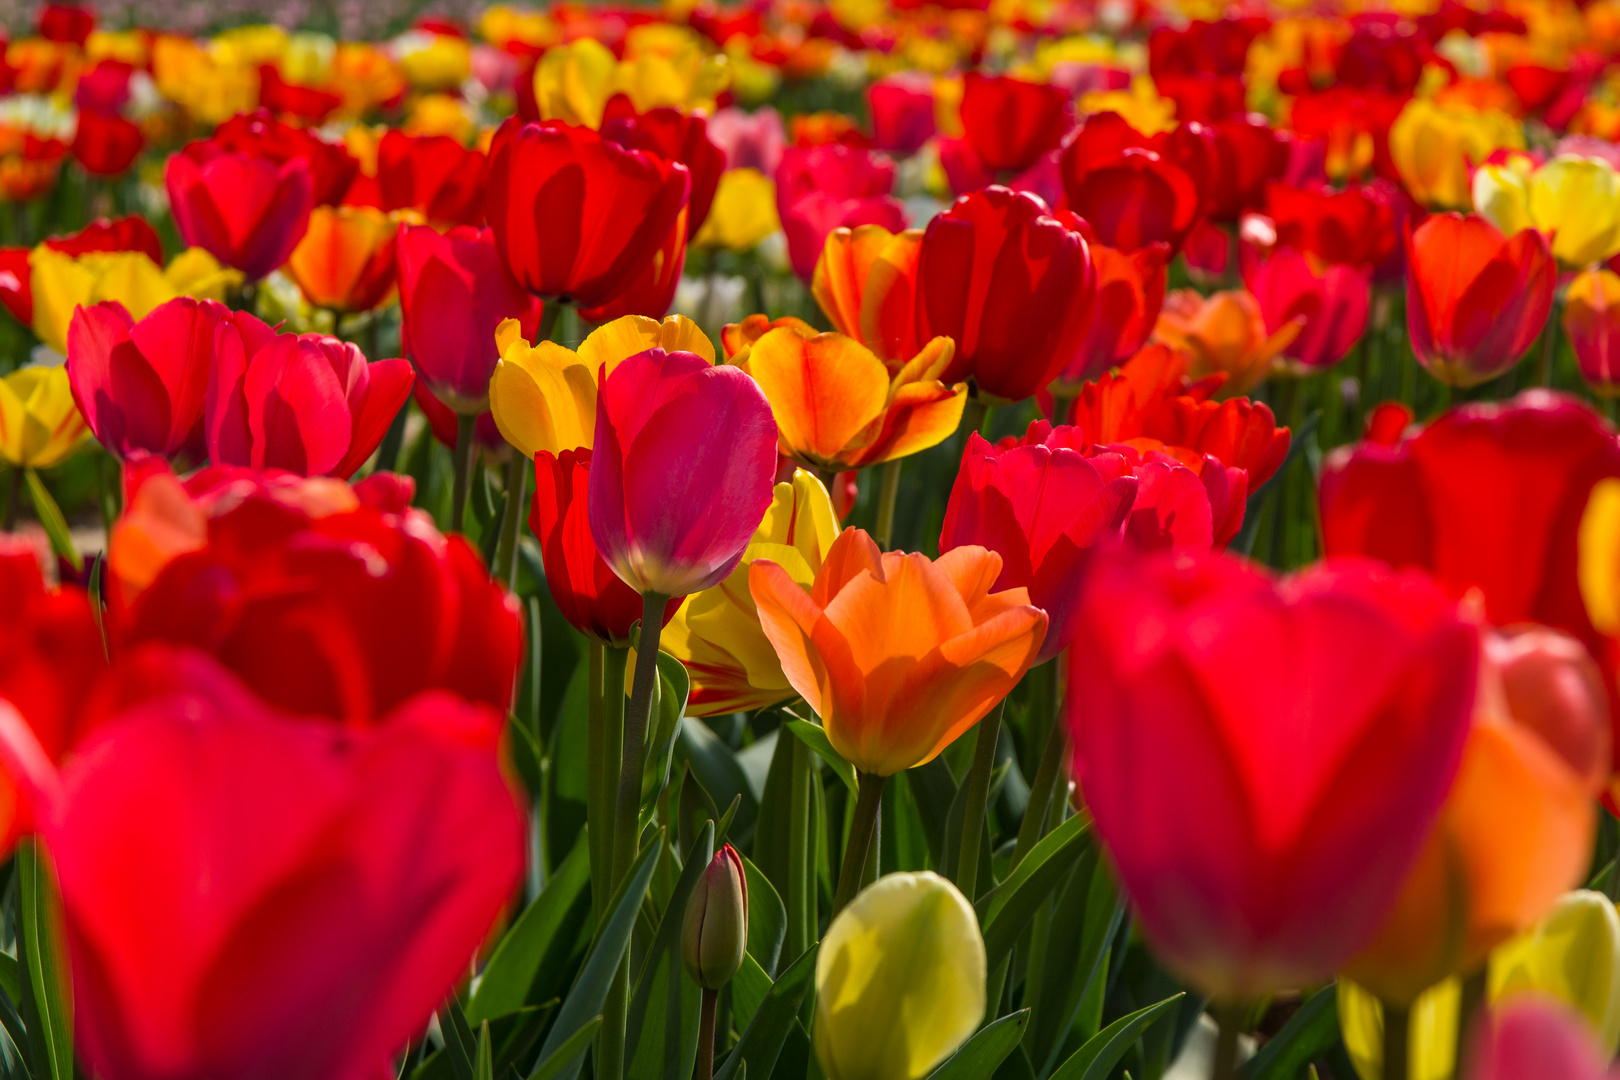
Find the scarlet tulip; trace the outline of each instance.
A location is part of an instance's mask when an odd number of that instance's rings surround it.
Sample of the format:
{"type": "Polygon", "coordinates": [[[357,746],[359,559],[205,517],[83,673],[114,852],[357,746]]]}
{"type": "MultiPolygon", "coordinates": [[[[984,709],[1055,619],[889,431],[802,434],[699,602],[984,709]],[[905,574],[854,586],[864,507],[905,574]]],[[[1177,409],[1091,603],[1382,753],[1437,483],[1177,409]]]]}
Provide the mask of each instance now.
{"type": "Polygon", "coordinates": [[[1070,656],[1069,722],[1076,779],[1150,943],[1177,974],[1220,1001],[1243,1001],[1331,976],[1377,929],[1414,861],[1456,773],[1470,722],[1478,664],[1477,632],[1426,577],[1355,562],[1329,562],[1282,581],[1234,557],[1140,553],[1122,550],[1098,557],[1078,615],[1070,656]]]}
{"type": "Polygon", "coordinates": [[[118,177],[127,171],[145,147],[145,137],[138,125],[115,111],[95,108],[81,108],[71,149],[74,156],[90,175],[106,178],[118,177]]]}
{"type": "Polygon", "coordinates": [[[180,297],[162,304],[137,322],[117,301],[77,308],[68,335],[67,372],[79,410],[102,445],[123,459],[139,451],[165,457],[181,456],[198,463],[205,455],[204,405],[217,328],[230,312],[216,301],[180,297]]]}
{"type": "Polygon", "coordinates": [[[1042,389],[1055,378],[1085,340],[1093,314],[1096,291],[1095,276],[1080,219],[1062,210],[1053,215],[1039,198],[995,185],[959,198],[950,210],[929,221],[917,260],[916,333],[921,341],[944,334],[957,342],[954,361],[939,378],[947,383],[972,379],[980,394],[1009,401],[1023,400],[1042,389]]]}
{"type": "Polygon", "coordinates": [[[1281,177],[1287,168],[1290,155],[1288,143],[1259,115],[1251,115],[1225,119],[1213,123],[1217,166],[1212,182],[1210,217],[1219,222],[1235,222],[1244,211],[1262,207],[1267,183],[1281,177]]]}
{"type": "Polygon", "coordinates": [[[684,270],[687,241],[687,210],[683,209],[661,244],[620,293],[598,305],[580,307],[579,314],[583,322],[601,324],[629,316],[662,319],[668,315],[684,270]]]}
{"type": "Polygon", "coordinates": [[[788,242],[790,263],[801,280],[810,281],[828,236],[836,228],[878,225],[892,233],[903,230],[906,218],[903,206],[890,193],[894,183],[894,166],[880,154],[836,144],[789,148],[785,151],[776,174],[778,213],[788,242]]]}
{"type": "Polygon", "coordinates": [[[525,818],[496,760],[502,717],[440,693],[410,701],[372,731],[287,721],[202,656],[169,656],[167,682],[92,735],[58,773],[12,724],[6,732],[7,766],[33,763],[29,778],[42,804],[38,827],[55,863],[75,997],[75,1039],[89,1070],[113,1080],[261,1075],[342,1077],[374,1074],[418,1032],[450,992],[522,877],[525,818]]]}
{"type": "Polygon", "coordinates": [[[706,117],[700,112],[688,112],[665,106],[638,112],[627,96],[620,94],[608,100],[600,129],[604,137],[630,149],[642,150],[686,166],[691,178],[686,234],[688,239],[694,236],[708,218],[726,162],[725,152],[709,138],[706,117]]]}
{"type": "MultiPolygon", "coordinates": [[[[77,233],[47,239],[39,247],[75,257],[94,251],[131,251],[145,253],[156,266],[164,263],[161,243],[155,231],[142,217],[130,216],[110,221],[104,218],[95,220],[77,233]]],[[[31,326],[34,321],[30,263],[32,251],[23,247],[0,248],[0,299],[20,323],[31,326]]]]}
{"type": "Polygon", "coordinates": [[[383,211],[414,210],[434,224],[478,226],[483,222],[486,155],[480,150],[467,148],[449,135],[410,135],[392,127],[383,134],[378,144],[376,179],[383,211]]]}
{"type": "Polygon", "coordinates": [[[873,133],[873,142],[877,149],[908,157],[919,150],[936,132],[935,99],[932,77],[919,72],[901,71],[880,78],[869,85],[866,92],[873,133]]]}
{"type": "Polygon", "coordinates": [[[1366,327],[1371,298],[1370,270],[1344,264],[1320,266],[1304,254],[1281,246],[1248,273],[1246,285],[1259,304],[1268,334],[1280,334],[1289,324],[1297,322],[1301,327],[1282,353],[1308,371],[1324,369],[1343,359],[1362,335],[1366,327]]]}
{"type": "Polygon", "coordinates": [[[1620,392],[1620,320],[1620,311],[1616,308],[1620,299],[1620,276],[1605,268],[1591,268],[1578,275],[1568,289],[1563,317],[1563,328],[1574,352],[1583,380],[1596,393],[1611,397],[1620,392]]]}
{"type": "MultiPolygon", "coordinates": [[[[528,523],[542,550],[546,584],[561,614],[577,631],[605,645],[629,647],[632,631],[643,615],[642,597],[619,577],[602,558],[591,535],[587,509],[587,492],[591,458],[591,448],[565,449],[558,455],[543,450],[534,455],[536,485],[528,523]]],[[[663,618],[666,626],[682,605],[679,597],[667,601],[663,618]]]]}
{"type": "Polygon", "coordinates": [[[278,163],[268,158],[223,150],[211,141],[192,142],[168,159],[165,181],[176,226],[186,243],[203,249],[255,282],[284,264],[307,230],[314,199],[310,167],[302,157],[278,163]]]}
{"type": "Polygon", "coordinates": [[[1454,386],[1472,386],[1496,377],[1513,366],[1538,336],[1551,310],[1557,271],[1546,236],[1530,228],[1508,238],[1480,216],[1450,213],[1431,216],[1407,237],[1407,311],[1412,344],[1418,360],[1437,378],[1454,386]]]}
{"type": "Polygon", "coordinates": [[[205,410],[209,454],[214,463],[285,469],[303,475],[351,476],[371,456],[409,393],[413,379],[408,362],[399,358],[369,363],[357,347],[322,334],[279,334],[249,313],[239,311],[222,322],[216,334],[215,359],[209,373],[205,410]]]}
{"type": "Polygon", "coordinates": [[[1276,225],[1277,243],[1330,264],[1346,264],[1364,269],[1375,269],[1397,251],[1401,240],[1390,200],[1377,198],[1363,185],[1353,185],[1337,192],[1323,185],[1293,186],[1273,182],[1266,186],[1265,213],[1276,225]]]}
{"type": "Polygon", "coordinates": [[[69,3],[50,2],[42,5],[35,17],[41,37],[49,41],[75,44],[81,47],[88,41],[96,26],[96,14],[93,9],[82,5],[69,3]]]}
{"type": "Polygon", "coordinates": [[[1001,557],[976,545],[958,548],[932,562],[919,553],[881,552],[866,532],[848,528],[833,544],[808,596],[782,566],[757,558],[750,570],[750,587],[765,632],[777,652],[788,680],[821,719],[832,747],[861,772],[884,777],[931,760],[1002,700],[1036,659],[1047,625],[1047,615],[1031,605],[1025,588],[990,591],[1001,570],[1001,557]]]}
{"type": "Polygon", "coordinates": [[[1022,172],[1043,155],[1057,147],[1070,125],[1070,96],[1062,88],[1003,75],[984,75],[972,70],[964,76],[960,110],[965,138],[986,167],[997,172],[1022,172]]]}
{"type": "Polygon", "coordinates": [[[208,141],[224,152],[241,154],[282,164],[295,160],[305,160],[311,173],[314,205],[339,205],[359,172],[359,162],[342,143],[328,142],[311,129],[283,123],[263,108],[234,115],[217,126],[208,141]]]}
{"type": "Polygon", "coordinates": [[[1063,382],[1076,383],[1095,377],[1129,359],[1139,351],[1153,331],[1165,298],[1169,249],[1162,241],[1127,253],[1098,244],[1089,245],[1098,290],[1092,318],[1085,340],[1060,374],[1063,382]]]}
{"type": "Polygon", "coordinates": [[[505,268],[490,230],[457,227],[443,234],[427,226],[405,225],[399,229],[398,248],[402,344],[423,384],[454,409],[473,414],[487,411],[491,376],[500,357],[495,331],[506,319],[517,319],[522,337],[531,338],[537,333],[542,305],[515,282],[505,268]]]}
{"type": "Polygon", "coordinates": [[[1187,172],[1160,152],[1143,147],[1144,138],[1115,117],[1111,121],[1095,117],[1069,137],[1059,161],[1068,207],[1086,219],[1104,245],[1130,252],[1158,241],[1177,250],[1198,219],[1200,208],[1199,190],[1187,172]]]}
{"type": "Polygon", "coordinates": [[[350,206],[336,207],[318,206],[310,214],[307,231],[287,259],[286,272],[312,306],[350,313],[371,311],[387,302],[397,285],[396,235],[400,226],[394,218],[375,208],[350,206]]]}
{"type": "Polygon", "coordinates": [[[703,590],[730,575],[771,501],[778,434],[768,401],[755,382],[735,367],[715,366],[697,354],[652,348],[626,359],[610,372],[605,364],[599,369],[592,468],[588,494],[590,532],[604,560],[639,593],[678,597],[703,590]]]}
{"type": "Polygon", "coordinates": [[[665,242],[688,201],[691,180],[685,166],[639,150],[627,150],[591,130],[556,122],[524,125],[513,118],[500,127],[491,148],[486,213],[498,249],[514,279],[535,295],[575,302],[586,308],[604,304],[626,290],[665,242]]]}

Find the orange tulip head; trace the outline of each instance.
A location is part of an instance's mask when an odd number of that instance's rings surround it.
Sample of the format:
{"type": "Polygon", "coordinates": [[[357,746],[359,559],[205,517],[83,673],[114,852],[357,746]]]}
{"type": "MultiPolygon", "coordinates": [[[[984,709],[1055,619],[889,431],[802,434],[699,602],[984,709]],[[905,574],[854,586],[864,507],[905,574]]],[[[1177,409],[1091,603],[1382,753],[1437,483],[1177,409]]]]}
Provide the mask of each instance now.
{"type": "Polygon", "coordinates": [[[837,331],[856,340],[885,360],[904,360],[916,355],[924,345],[917,337],[914,315],[917,269],[923,231],[909,230],[896,234],[877,224],[854,227],[834,229],[828,236],[812,280],[812,294],[837,331]]]}

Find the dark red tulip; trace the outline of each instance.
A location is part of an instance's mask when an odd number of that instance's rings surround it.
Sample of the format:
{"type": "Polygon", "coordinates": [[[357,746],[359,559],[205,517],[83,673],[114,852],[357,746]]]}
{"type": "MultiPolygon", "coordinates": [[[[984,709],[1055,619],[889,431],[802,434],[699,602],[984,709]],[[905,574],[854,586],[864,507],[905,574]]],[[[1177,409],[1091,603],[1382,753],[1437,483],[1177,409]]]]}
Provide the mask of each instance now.
{"type": "Polygon", "coordinates": [[[986,167],[997,172],[1021,172],[1034,164],[1039,157],[1058,146],[1071,123],[1069,94],[1059,87],[1003,75],[984,75],[972,70],[965,75],[960,110],[965,138],[986,167]]]}
{"type": "Polygon", "coordinates": [[[686,166],[691,178],[686,235],[689,240],[707,219],[722,174],[726,168],[726,153],[708,137],[706,117],[700,112],[691,113],[668,107],[658,107],[639,114],[627,96],[619,94],[608,100],[600,129],[604,137],[628,149],[640,149],[686,166]]]}
{"type": "Polygon", "coordinates": [[[282,164],[300,158],[307,163],[310,171],[315,205],[339,205],[359,172],[359,162],[342,143],[328,142],[308,129],[293,126],[276,119],[263,108],[251,112],[238,114],[218,126],[209,140],[222,150],[270,160],[282,164]]]}
{"type": "Polygon", "coordinates": [[[776,173],[776,198],[794,272],[805,282],[810,281],[829,234],[835,229],[875,223],[894,233],[904,230],[906,222],[904,207],[891,193],[894,183],[894,166],[886,156],[870,151],[834,143],[811,146],[790,146],[784,151],[776,173]]]}
{"type": "Polygon", "coordinates": [[[105,112],[121,112],[131,100],[130,84],[135,68],[127,62],[109,58],[100,60],[80,75],[73,92],[74,103],[80,109],[99,110],[105,112]]]}
{"type": "Polygon", "coordinates": [[[1069,207],[1087,220],[1102,244],[1129,252],[1159,241],[1176,250],[1199,218],[1200,200],[1198,189],[1186,171],[1157,152],[1139,146],[1141,136],[1116,117],[1110,122],[1094,117],[1067,142],[1060,160],[1064,189],[1069,207]]]}
{"type": "Polygon", "coordinates": [[[414,209],[435,225],[482,225],[484,213],[484,175],[487,161],[482,150],[465,148],[460,142],[446,135],[414,136],[390,128],[379,141],[376,180],[381,208],[388,211],[414,209]]]}
{"type": "Polygon", "coordinates": [[[52,2],[41,5],[36,16],[36,23],[41,37],[53,42],[68,43],[83,47],[95,28],[97,20],[95,11],[90,7],[77,4],[52,2]]]}
{"type": "Polygon", "coordinates": [[[1395,253],[1400,244],[1394,208],[1388,200],[1374,197],[1365,186],[1358,184],[1336,191],[1320,183],[1298,187],[1273,182],[1266,187],[1265,211],[1276,227],[1277,244],[1310,255],[1326,263],[1339,263],[1374,269],[1395,253]]]}
{"type": "Polygon", "coordinates": [[[66,370],[79,410],[103,447],[123,459],[141,451],[166,458],[180,456],[197,463],[206,456],[204,410],[210,370],[214,360],[216,328],[230,313],[221,303],[182,296],[158,306],[137,322],[118,301],[107,301],[76,309],[68,330],[66,370]]]}
{"type": "Polygon", "coordinates": [[[1235,222],[1245,210],[1260,208],[1263,203],[1266,184],[1283,176],[1289,161],[1289,146],[1261,116],[1248,116],[1228,119],[1213,124],[1218,172],[1212,177],[1210,217],[1219,222],[1235,222]]]}
{"type": "Polygon", "coordinates": [[[296,157],[279,164],[270,158],[227,151],[211,140],[190,143],[168,159],[165,177],[172,212],[178,232],[188,245],[204,248],[224,264],[241,271],[248,279],[258,281],[285,263],[306,232],[314,202],[313,183],[308,162],[296,157]]]}
{"type": "Polygon", "coordinates": [[[1371,299],[1371,275],[1368,269],[1340,264],[1322,266],[1304,254],[1281,246],[1247,273],[1246,285],[1259,304],[1268,334],[1275,334],[1292,321],[1303,320],[1302,329],[1284,350],[1287,357],[1305,368],[1314,370],[1328,367],[1344,358],[1365,331],[1371,299]]]}
{"type": "Polygon", "coordinates": [[[335,91],[288,82],[274,64],[261,64],[258,69],[259,79],[259,104],[274,115],[292,117],[310,124],[321,124],[342,104],[343,96],[335,91]]]}
{"type": "Polygon", "coordinates": [[[873,134],[873,143],[877,149],[907,157],[921,148],[936,132],[935,96],[932,76],[919,72],[904,71],[885,76],[867,87],[867,99],[873,134]]]}
{"type": "MultiPolygon", "coordinates": [[[[162,265],[163,253],[161,243],[154,229],[141,217],[129,216],[112,221],[103,218],[95,220],[77,233],[46,239],[42,246],[52,250],[76,256],[93,251],[139,251],[145,253],[157,264],[162,265]]],[[[24,247],[0,247],[0,300],[20,323],[31,327],[33,318],[33,303],[31,287],[30,248],[24,247]]]]}
{"type": "Polygon", "coordinates": [[[957,344],[950,367],[940,377],[946,384],[972,378],[980,393],[1008,401],[1019,401],[1040,391],[1057,376],[1082,345],[1091,322],[1096,293],[1095,275],[1081,221],[1065,210],[1054,215],[1038,197],[995,185],[959,198],[949,211],[930,220],[919,253],[916,305],[918,341],[945,334],[957,344]]]}
{"type": "Polygon", "coordinates": [[[1197,74],[1165,74],[1154,77],[1156,91],[1175,104],[1177,117],[1190,121],[1214,123],[1242,114],[1246,107],[1246,86],[1241,75],[1233,74],[1217,75],[1201,73],[1197,74]]]}
{"type": "Polygon", "coordinates": [[[1100,244],[1089,245],[1096,280],[1096,300],[1090,325],[1083,343],[1061,372],[1064,382],[1078,382],[1095,377],[1135,355],[1151,336],[1165,297],[1169,246],[1159,242],[1126,254],[1100,244]]]}
{"type": "Polygon", "coordinates": [[[485,211],[500,253],[513,277],[534,295],[572,301],[586,307],[604,304],[625,291],[668,238],[689,198],[690,180],[686,166],[640,150],[627,150],[594,131],[556,122],[529,125],[510,119],[497,131],[491,154],[485,211]]]}
{"type": "Polygon", "coordinates": [[[139,126],[132,121],[113,111],[80,108],[76,132],[71,148],[74,157],[87,172],[94,176],[108,178],[120,176],[129,169],[144,148],[145,138],[139,126]]]}

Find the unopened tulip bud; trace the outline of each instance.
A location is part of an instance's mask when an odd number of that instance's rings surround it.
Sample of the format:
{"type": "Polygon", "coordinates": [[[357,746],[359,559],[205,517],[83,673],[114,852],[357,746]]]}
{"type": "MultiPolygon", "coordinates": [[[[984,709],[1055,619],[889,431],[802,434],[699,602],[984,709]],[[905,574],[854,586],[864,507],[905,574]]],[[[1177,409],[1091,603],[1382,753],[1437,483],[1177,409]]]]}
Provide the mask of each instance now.
{"type": "Polygon", "coordinates": [[[734,976],[743,961],[747,938],[747,884],[740,856],[728,843],[717,853],[699,878],[687,905],[683,926],[681,946],[683,962],[690,976],[705,990],[718,990],[734,976]]]}
{"type": "Polygon", "coordinates": [[[986,953],[974,910],[953,884],[930,872],[888,875],[858,894],[831,923],[817,958],[814,1044],[827,1080],[919,1080],[957,1049],[977,1028],[985,1012],[986,953]]]}

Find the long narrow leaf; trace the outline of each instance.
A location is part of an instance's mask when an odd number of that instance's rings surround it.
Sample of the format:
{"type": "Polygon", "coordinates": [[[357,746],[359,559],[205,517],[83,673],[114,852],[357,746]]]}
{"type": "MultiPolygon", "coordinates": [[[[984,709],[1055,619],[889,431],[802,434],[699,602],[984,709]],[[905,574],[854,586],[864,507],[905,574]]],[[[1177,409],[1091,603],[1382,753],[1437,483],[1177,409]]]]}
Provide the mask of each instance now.
{"type": "Polygon", "coordinates": [[[979,908],[988,961],[991,968],[1010,952],[1040,906],[1061,883],[1083,856],[1091,842],[1088,819],[1082,815],[1071,819],[1037,844],[1006,881],[979,900],[979,908]]]}
{"type": "Polygon", "coordinates": [[[445,1052],[457,1080],[474,1080],[477,1045],[468,1021],[458,1002],[452,997],[441,1017],[441,1029],[445,1043],[445,1052]]]}
{"type": "Polygon", "coordinates": [[[1296,1075],[1306,1064],[1333,1044],[1339,1036],[1336,994],[1336,985],[1331,985],[1309,998],[1289,1019],[1282,1029],[1262,1047],[1258,1053],[1239,1069],[1241,1080],[1288,1080],[1296,1075]]]}
{"type": "Polygon", "coordinates": [[[950,1057],[930,1074],[928,1080],[991,1080],[999,1066],[1018,1045],[1030,1019],[1030,1010],[1023,1009],[997,1020],[981,1029],[950,1057]]]}
{"type": "Polygon", "coordinates": [[[544,1058],[529,1076],[527,1080],[555,1080],[567,1070],[577,1071],[585,1053],[591,1044],[602,1022],[602,1017],[598,1015],[590,1019],[548,1056],[544,1058]]]}
{"type": "Polygon", "coordinates": [[[820,758],[828,764],[853,795],[858,794],[858,782],[854,766],[841,757],[832,746],[825,731],[820,725],[799,719],[789,719],[784,723],[787,728],[820,758]]]}
{"type": "Polygon", "coordinates": [[[72,541],[68,526],[60,508],[34,469],[25,469],[25,476],[31,499],[37,516],[48,537],[54,552],[69,562],[75,572],[83,572],[83,562],[72,541]]]}
{"type": "MultiPolygon", "coordinates": [[[[714,846],[714,823],[706,821],[701,833],[688,852],[682,869],[639,973],[627,1016],[625,1044],[633,1067],[640,1056],[644,1034],[653,1033],[661,1040],[669,1035],[668,1012],[673,1009],[678,1014],[683,1010],[679,995],[668,994],[669,972],[678,974],[681,966],[678,951],[685,910],[695,885],[712,857],[714,846]],[[649,1011],[655,999],[662,999],[663,1011],[649,1011]],[[654,1027],[646,1026],[650,1016],[654,1027]]],[[[666,1054],[660,1053],[657,1058],[661,1063],[666,1054]]]]}
{"type": "Polygon", "coordinates": [[[1051,1075],[1050,1080],[1106,1080],[1114,1067],[1145,1030],[1174,1007],[1184,995],[1179,993],[1162,1001],[1122,1017],[1106,1027],[1081,1047],[1051,1075]]]}
{"type": "Polygon", "coordinates": [[[735,1048],[715,1075],[715,1080],[740,1080],[740,1071],[745,1062],[756,1076],[770,1076],[796,1018],[801,1004],[813,981],[818,946],[812,946],[787,969],[771,988],[735,1048]]]}
{"type": "Polygon", "coordinates": [[[571,970],[570,959],[588,935],[585,926],[590,916],[588,843],[582,838],[502,939],[492,955],[466,1009],[469,1023],[475,1024],[511,1013],[538,997],[543,1000],[562,993],[561,981],[571,970]]]}

